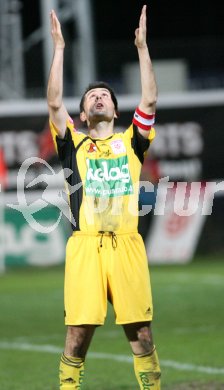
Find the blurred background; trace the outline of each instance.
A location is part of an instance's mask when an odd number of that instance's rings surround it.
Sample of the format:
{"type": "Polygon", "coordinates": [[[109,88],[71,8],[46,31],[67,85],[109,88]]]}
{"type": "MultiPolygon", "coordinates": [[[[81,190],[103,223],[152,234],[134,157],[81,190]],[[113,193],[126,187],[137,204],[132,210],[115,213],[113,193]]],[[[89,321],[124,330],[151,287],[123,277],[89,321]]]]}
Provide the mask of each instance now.
{"type": "MultiPolygon", "coordinates": [[[[132,121],[133,113],[140,100],[140,89],[138,59],[134,41],[134,33],[144,1],[137,0],[0,0],[0,273],[0,388],[6,390],[28,390],[58,389],[58,364],[64,341],[63,292],[63,278],[66,241],[71,233],[66,195],[63,193],[64,179],[49,130],[46,87],[53,54],[49,20],[50,9],[55,9],[61,22],[66,44],[64,70],[64,102],[78,129],[85,131],[79,119],[79,97],[90,81],[103,80],[110,83],[118,97],[120,116],[116,123],[116,131],[124,131],[132,121]]],[[[157,135],[146,156],[142,171],[139,207],[140,211],[139,230],[144,239],[151,266],[150,270],[154,301],[154,333],[161,364],[164,390],[196,389],[223,390],[224,312],[223,308],[224,212],[224,126],[223,122],[224,104],[224,15],[222,2],[195,0],[182,1],[144,0],[148,6],[148,43],[156,75],[159,93],[155,127],[157,135]]],[[[83,389],[136,389],[136,384],[130,361],[130,350],[120,327],[114,326],[114,313],[109,305],[106,325],[96,334],[88,356],[88,372],[83,389]]]]}
{"type": "MultiPolygon", "coordinates": [[[[82,127],[78,117],[79,96],[91,80],[103,80],[109,82],[117,94],[121,114],[116,126],[116,131],[122,131],[131,123],[133,112],[140,99],[140,88],[137,52],[134,43],[134,31],[137,26],[143,1],[115,1],[108,2],[101,0],[0,0],[0,174],[2,186],[1,197],[1,267],[25,264],[46,265],[64,262],[64,246],[71,229],[66,218],[62,218],[57,228],[49,234],[45,234],[30,226],[23,212],[30,206],[39,222],[51,226],[59,217],[57,190],[63,188],[63,175],[54,175],[50,185],[51,195],[55,203],[38,210],[34,202],[41,197],[47,186],[43,179],[26,189],[26,199],[19,200],[18,193],[22,189],[21,169],[21,163],[26,171],[24,179],[26,185],[43,173],[52,176],[51,166],[56,173],[60,170],[49,130],[46,100],[46,88],[52,57],[52,45],[49,21],[50,10],[55,9],[60,19],[66,43],[64,73],[64,91],[65,103],[78,128],[82,127]],[[29,165],[27,161],[31,156],[44,161],[29,165]],[[20,205],[19,212],[6,204],[20,205]]],[[[139,228],[153,263],[186,262],[191,260],[197,255],[217,255],[222,257],[224,252],[224,236],[222,225],[224,214],[224,202],[222,185],[224,161],[223,147],[224,141],[223,115],[224,103],[224,45],[223,8],[221,2],[214,5],[210,0],[181,2],[148,1],[148,42],[157,80],[159,92],[156,125],[157,136],[143,165],[142,180],[153,182],[154,190],[149,193],[142,188],[140,192],[140,210],[144,206],[155,207],[157,188],[161,178],[169,176],[169,181],[187,183],[186,202],[189,197],[188,191],[192,182],[200,183],[200,197],[194,201],[200,205],[197,211],[188,216],[179,216],[177,210],[183,197],[175,188],[168,191],[166,216],[156,215],[152,212],[140,218],[139,228]],[[202,215],[201,206],[208,210],[213,206],[211,215],[202,215]],[[208,183],[213,183],[209,191],[205,194],[208,183]],[[173,210],[174,199],[178,206],[173,210]]]]}
{"type": "MultiPolygon", "coordinates": [[[[1,18],[1,99],[38,97],[43,98],[45,94],[46,80],[48,75],[52,52],[49,25],[49,13],[52,8],[56,8],[61,21],[66,42],[65,81],[65,96],[79,95],[88,80],[101,78],[110,81],[119,94],[135,92],[135,85],[130,85],[129,78],[136,60],[136,52],[133,48],[134,30],[137,26],[139,14],[144,1],[132,1],[131,5],[127,0],[108,2],[101,0],[84,1],[74,0],[38,0],[34,2],[27,0],[1,0],[0,4],[1,18]],[[84,79],[80,76],[85,72],[84,79]]],[[[176,70],[176,81],[163,80],[171,77],[158,78],[158,82],[162,84],[162,89],[168,91],[175,90],[220,89],[224,87],[224,74],[223,70],[224,48],[223,38],[224,32],[222,23],[223,13],[221,3],[215,6],[208,0],[195,2],[190,0],[184,6],[174,1],[166,2],[158,1],[147,2],[148,8],[148,38],[152,57],[156,66],[161,70],[176,70]]]]}

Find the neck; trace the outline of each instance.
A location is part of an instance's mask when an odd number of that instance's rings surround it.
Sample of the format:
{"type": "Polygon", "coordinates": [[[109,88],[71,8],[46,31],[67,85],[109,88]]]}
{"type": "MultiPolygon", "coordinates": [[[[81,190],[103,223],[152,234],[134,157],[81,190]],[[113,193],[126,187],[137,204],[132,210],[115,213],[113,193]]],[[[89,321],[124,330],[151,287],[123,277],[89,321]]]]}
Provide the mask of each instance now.
{"type": "Polygon", "coordinates": [[[98,123],[92,124],[89,125],[89,134],[91,138],[106,138],[112,135],[114,131],[114,125],[113,121],[111,122],[110,122],[103,121],[98,123]]]}

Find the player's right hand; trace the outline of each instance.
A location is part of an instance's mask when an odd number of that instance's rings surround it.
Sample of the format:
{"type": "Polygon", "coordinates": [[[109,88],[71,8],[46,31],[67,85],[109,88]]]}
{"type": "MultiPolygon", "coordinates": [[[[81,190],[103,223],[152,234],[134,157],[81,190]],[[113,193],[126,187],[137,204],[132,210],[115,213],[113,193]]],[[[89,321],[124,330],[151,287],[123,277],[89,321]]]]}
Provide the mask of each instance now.
{"type": "Polygon", "coordinates": [[[55,49],[63,49],[65,46],[65,42],[62,33],[61,29],[61,25],[54,10],[52,10],[50,14],[51,24],[51,32],[55,49]]]}

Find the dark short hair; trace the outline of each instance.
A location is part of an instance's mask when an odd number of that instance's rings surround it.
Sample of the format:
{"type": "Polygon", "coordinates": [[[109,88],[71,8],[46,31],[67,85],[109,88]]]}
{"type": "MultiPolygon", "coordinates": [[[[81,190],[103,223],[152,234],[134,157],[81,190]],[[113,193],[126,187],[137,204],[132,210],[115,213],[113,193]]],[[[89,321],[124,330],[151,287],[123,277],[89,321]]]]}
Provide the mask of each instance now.
{"type": "Polygon", "coordinates": [[[95,81],[97,82],[90,83],[83,93],[80,103],[80,113],[84,111],[84,103],[85,97],[88,91],[89,91],[96,88],[102,88],[107,89],[110,93],[112,101],[113,101],[116,113],[118,113],[118,104],[117,99],[113,90],[110,86],[110,85],[105,82],[101,81],[95,81]]]}

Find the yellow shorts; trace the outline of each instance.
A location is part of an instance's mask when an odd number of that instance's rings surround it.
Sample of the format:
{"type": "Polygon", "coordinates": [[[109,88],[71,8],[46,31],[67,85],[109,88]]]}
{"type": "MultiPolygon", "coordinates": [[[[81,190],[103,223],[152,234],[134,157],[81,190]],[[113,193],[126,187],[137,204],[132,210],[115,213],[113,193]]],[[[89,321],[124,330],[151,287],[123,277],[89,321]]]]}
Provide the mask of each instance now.
{"type": "Polygon", "coordinates": [[[137,232],[121,234],[101,233],[92,234],[80,232],[76,232],[69,238],[66,249],[65,284],[65,325],[79,325],[90,324],[101,325],[104,323],[107,311],[107,300],[111,301],[114,309],[117,324],[123,324],[148,321],[152,320],[153,311],[151,289],[147,257],[142,237],[137,232]]]}

